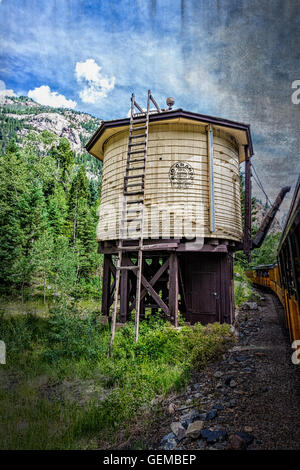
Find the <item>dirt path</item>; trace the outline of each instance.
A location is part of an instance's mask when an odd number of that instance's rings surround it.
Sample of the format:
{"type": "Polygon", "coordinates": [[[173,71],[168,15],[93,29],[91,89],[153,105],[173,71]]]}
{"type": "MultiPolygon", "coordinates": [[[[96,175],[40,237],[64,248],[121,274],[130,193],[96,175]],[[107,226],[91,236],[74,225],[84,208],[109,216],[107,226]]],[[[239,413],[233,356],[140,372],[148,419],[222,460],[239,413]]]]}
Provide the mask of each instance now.
{"type": "Polygon", "coordinates": [[[259,292],[263,297],[259,304],[258,310],[242,310],[238,316],[238,324],[239,338],[237,343],[220,361],[213,364],[193,378],[185,393],[166,406],[166,412],[160,422],[159,429],[150,439],[150,449],[216,449],[237,448],[260,449],[300,449],[300,367],[293,364],[291,360],[292,351],[283,322],[283,310],[277,298],[271,294],[259,292]],[[192,424],[195,429],[192,437],[187,437],[192,424]]]}

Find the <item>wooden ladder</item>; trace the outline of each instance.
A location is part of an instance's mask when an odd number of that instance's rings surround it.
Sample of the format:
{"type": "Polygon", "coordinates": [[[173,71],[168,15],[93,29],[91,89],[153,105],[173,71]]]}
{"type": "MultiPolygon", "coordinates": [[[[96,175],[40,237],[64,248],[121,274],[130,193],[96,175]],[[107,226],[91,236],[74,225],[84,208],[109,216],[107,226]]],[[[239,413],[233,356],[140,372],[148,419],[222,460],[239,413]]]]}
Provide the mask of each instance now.
{"type": "Polygon", "coordinates": [[[128,147],[125,176],[124,176],[123,199],[122,212],[119,231],[118,258],[116,270],[115,289],[115,293],[111,327],[111,333],[109,349],[109,354],[112,354],[113,343],[115,334],[120,280],[120,274],[122,270],[133,270],[137,273],[136,296],[135,333],[135,342],[138,342],[141,296],[142,272],[143,257],[142,253],[143,249],[143,228],[145,177],[147,152],[149,123],[150,101],[152,101],[159,113],[161,110],[152,96],[150,90],[148,90],[147,107],[146,112],[136,103],[134,93],[131,97],[131,106],[128,147]],[[125,266],[122,264],[124,251],[136,251],[138,255],[137,265],[133,266],[125,266]],[[132,233],[132,239],[138,238],[138,243],[134,246],[124,246],[124,240],[132,233]]]}

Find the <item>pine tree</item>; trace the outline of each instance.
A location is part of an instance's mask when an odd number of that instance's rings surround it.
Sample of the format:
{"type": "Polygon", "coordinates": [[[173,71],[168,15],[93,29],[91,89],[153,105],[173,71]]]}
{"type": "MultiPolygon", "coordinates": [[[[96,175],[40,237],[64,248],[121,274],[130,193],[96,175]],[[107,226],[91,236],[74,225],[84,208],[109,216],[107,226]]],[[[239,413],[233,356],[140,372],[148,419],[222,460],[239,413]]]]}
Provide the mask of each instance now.
{"type": "Polygon", "coordinates": [[[72,168],[74,164],[74,153],[71,148],[68,140],[65,137],[61,138],[58,146],[53,146],[50,151],[51,158],[54,158],[57,164],[57,179],[66,187],[67,182],[67,178],[70,174],[72,168]]]}
{"type": "Polygon", "coordinates": [[[36,275],[42,276],[43,284],[43,295],[44,303],[46,303],[46,293],[47,281],[53,274],[53,257],[54,245],[52,233],[48,230],[44,230],[40,237],[36,240],[33,246],[32,255],[33,262],[34,266],[34,271],[36,275]]]}
{"type": "Polygon", "coordinates": [[[74,245],[77,237],[77,227],[80,210],[80,205],[88,201],[89,195],[89,191],[88,189],[89,185],[84,166],[81,166],[78,172],[75,176],[71,185],[69,196],[69,219],[72,225],[72,233],[71,238],[74,245]]]}

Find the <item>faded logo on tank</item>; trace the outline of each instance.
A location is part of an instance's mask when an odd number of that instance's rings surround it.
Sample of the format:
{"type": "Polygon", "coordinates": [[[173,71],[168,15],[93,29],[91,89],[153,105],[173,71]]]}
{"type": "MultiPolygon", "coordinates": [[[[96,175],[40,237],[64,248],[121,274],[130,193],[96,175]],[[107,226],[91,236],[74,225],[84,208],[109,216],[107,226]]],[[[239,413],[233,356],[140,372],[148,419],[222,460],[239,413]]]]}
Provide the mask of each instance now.
{"type": "Polygon", "coordinates": [[[194,171],[191,165],[185,162],[177,162],[171,166],[169,172],[169,177],[172,187],[176,189],[185,189],[193,184],[194,176],[194,171]]]}

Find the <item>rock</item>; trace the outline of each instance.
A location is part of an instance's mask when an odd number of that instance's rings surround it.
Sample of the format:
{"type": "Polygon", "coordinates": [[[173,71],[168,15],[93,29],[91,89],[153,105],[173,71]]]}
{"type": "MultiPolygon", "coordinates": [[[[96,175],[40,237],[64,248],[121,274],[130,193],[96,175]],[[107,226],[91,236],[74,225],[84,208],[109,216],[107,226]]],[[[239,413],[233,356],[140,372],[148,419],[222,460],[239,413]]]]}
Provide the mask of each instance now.
{"type": "Polygon", "coordinates": [[[171,424],[171,429],[172,431],[178,439],[178,440],[182,440],[185,436],[186,431],[185,429],[180,422],[174,422],[172,423],[171,424]]]}
{"type": "Polygon", "coordinates": [[[245,432],[250,433],[253,431],[252,427],[248,426],[245,426],[244,429],[245,432]]]}
{"type": "Polygon", "coordinates": [[[176,448],[177,444],[176,440],[172,439],[168,441],[167,441],[163,448],[165,450],[172,450],[176,448]]]}
{"type": "Polygon", "coordinates": [[[197,442],[197,445],[198,449],[204,449],[205,447],[205,441],[203,439],[199,439],[197,442]]]}
{"type": "Polygon", "coordinates": [[[246,361],[250,359],[250,356],[246,355],[239,355],[241,356],[237,356],[234,358],[236,362],[242,362],[246,361]]]}
{"type": "Polygon", "coordinates": [[[174,436],[176,435],[172,432],[168,434],[163,437],[160,442],[163,444],[164,443],[170,440],[175,439],[176,436],[174,436]]]}
{"type": "Polygon", "coordinates": [[[219,378],[223,376],[223,372],[219,371],[216,371],[214,375],[215,378],[219,378]]]}
{"type": "Polygon", "coordinates": [[[215,404],[217,405],[214,405],[213,409],[219,410],[223,410],[224,408],[224,406],[220,404],[215,404]]]}
{"type": "Polygon", "coordinates": [[[251,445],[254,440],[254,436],[246,432],[237,432],[236,435],[240,437],[245,442],[246,446],[251,445]]]}
{"type": "MultiPolygon", "coordinates": [[[[181,416],[180,419],[181,424],[187,429],[188,425],[190,424],[198,418],[199,419],[201,419],[198,411],[194,410],[191,410],[191,411],[181,416]]],[[[206,414],[205,415],[206,417],[206,414]]]]}
{"type": "Polygon", "coordinates": [[[168,407],[168,412],[171,416],[172,415],[175,413],[176,408],[174,404],[172,403],[170,403],[168,407]]]}
{"type": "Polygon", "coordinates": [[[247,310],[258,310],[258,304],[255,302],[244,302],[242,306],[242,309],[247,310]]]}
{"type": "Polygon", "coordinates": [[[244,440],[239,436],[236,434],[234,434],[229,437],[227,447],[228,450],[245,450],[246,448],[246,444],[244,440]]]}
{"type": "Polygon", "coordinates": [[[189,437],[193,439],[197,439],[199,437],[204,424],[204,423],[205,422],[197,420],[199,421],[195,421],[192,423],[190,423],[186,431],[186,437],[189,437]]]}
{"type": "Polygon", "coordinates": [[[229,384],[230,387],[232,388],[236,387],[237,383],[235,380],[231,380],[229,384]]]}
{"type": "Polygon", "coordinates": [[[207,413],[206,416],[205,420],[211,420],[215,418],[216,418],[218,411],[215,409],[213,409],[207,413]]]}
{"type": "Polygon", "coordinates": [[[232,379],[233,381],[233,377],[234,376],[230,375],[226,377],[225,381],[225,385],[229,386],[229,385],[231,381],[232,379]]]}
{"type": "Polygon", "coordinates": [[[222,388],[223,385],[221,381],[220,381],[216,384],[216,388],[222,388]]]}
{"type": "Polygon", "coordinates": [[[206,440],[208,444],[211,444],[217,442],[223,441],[227,439],[227,434],[226,430],[218,430],[212,431],[209,429],[205,429],[201,431],[201,437],[206,440]]]}

